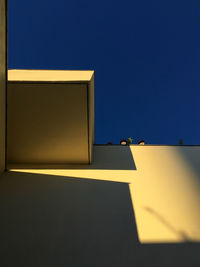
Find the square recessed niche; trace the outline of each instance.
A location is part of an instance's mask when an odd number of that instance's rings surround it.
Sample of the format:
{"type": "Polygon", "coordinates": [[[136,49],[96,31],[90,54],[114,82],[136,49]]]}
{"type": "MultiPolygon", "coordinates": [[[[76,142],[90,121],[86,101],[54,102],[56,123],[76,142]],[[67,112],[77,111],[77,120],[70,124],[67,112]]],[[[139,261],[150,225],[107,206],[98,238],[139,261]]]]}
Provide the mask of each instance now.
{"type": "Polygon", "coordinates": [[[8,70],[8,77],[7,119],[7,164],[87,164],[91,163],[92,157],[92,145],[94,142],[94,71],[70,71],[36,70],[8,70]]]}

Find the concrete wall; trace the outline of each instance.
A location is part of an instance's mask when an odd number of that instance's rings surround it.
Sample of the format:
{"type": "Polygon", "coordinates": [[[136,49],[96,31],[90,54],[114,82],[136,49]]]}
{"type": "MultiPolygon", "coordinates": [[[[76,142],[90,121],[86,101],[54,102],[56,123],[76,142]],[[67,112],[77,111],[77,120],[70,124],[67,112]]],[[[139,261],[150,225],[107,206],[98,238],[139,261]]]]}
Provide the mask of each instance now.
{"type": "Polygon", "coordinates": [[[7,66],[6,59],[7,59],[6,34],[7,30],[6,29],[6,16],[7,18],[6,11],[6,0],[0,0],[0,174],[5,168],[5,119],[6,113],[5,115],[6,103],[5,99],[6,97],[6,76],[7,66]]]}
{"type": "Polygon", "coordinates": [[[131,197],[137,225],[138,237],[141,243],[158,242],[173,242],[200,241],[200,211],[199,207],[200,199],[200,147],[180,146],[141,146],[133,145],[129,147],[121,146],[94,146],[93,162],[91,166],[77,165],[74,170],[74,166],[57,166],[58,169],[34,169],[24,170],[25,172],[65,176],[77,178],[90,179],[127,183],[129,187],[131,197]]]}
{"type": "Polygon", "coordinates": [[[200,147],[184,146],[141,146],[133,145],[129,147],[119,146],[94,146],[93,162],[91,166],[84,165],[76,166],[57,166],[58,169],[34,169],[24,170],[25,172],[54,175],[67,176],[78,178],[127,183],[129,187],[133,208],[135,213],[138,236],[141,243],[200,241],[200,211],[199,207],[200,199],[200,147]]]}

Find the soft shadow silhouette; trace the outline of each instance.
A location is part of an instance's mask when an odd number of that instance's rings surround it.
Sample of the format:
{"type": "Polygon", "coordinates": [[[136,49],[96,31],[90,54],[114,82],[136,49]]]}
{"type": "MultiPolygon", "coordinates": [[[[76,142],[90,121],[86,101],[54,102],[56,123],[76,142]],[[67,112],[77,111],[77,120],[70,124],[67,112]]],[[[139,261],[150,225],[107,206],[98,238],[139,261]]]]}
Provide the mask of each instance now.
{"type": "Polygon", "coordinates": [[[172,232],[178,237],[184,241],[185,242],[191,241],[190,240],[188,236],[187,238],[187,236],[183,231],[175,229],[162,215],[150,207],[145,207],[143,208],[158,220],[164,225],[172,232]]]}
{"type": "Polygon", "coordinates": [[[129,146],[111,145],[113,146],[103,145],[94,145],[93,148],[93,155],[92,164],[88,165],[86,164],[61,164],[57,165],[53,164],[52,165],[44,164],[40,165],[36,164],[11,164],[13,163],[8,164],[8,170],[11,169],[21,169],[19,168],[28,169],[83,169],[116,170],[136,170],[136,166],[129,146]]]}

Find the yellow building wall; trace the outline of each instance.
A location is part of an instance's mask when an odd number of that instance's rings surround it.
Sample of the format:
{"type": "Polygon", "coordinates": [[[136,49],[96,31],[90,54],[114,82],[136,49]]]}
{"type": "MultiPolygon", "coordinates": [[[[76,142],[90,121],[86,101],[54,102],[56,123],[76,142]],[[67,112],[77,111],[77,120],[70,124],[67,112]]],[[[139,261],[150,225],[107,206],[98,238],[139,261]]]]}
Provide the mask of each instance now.
{"type": "Polygon", "coordinates": [[[194,242],[200,241],[200,146],[141,146],[137,145],[125,146],[116,146],[94,146],[93,155],[93,162],[90,167],[85,165],[69,166],[49,166],[37,168],[37,166],[16,166],[10,166],[11,171],[49,175],[67,177],[86,179],[124,183],[128,185],[132,203],[132,207],[135,218],[139,242],[142,243],[171,243],[194,242]]]}
{"type": "Polygon", "coordinates": [[[7,101],[8,105],[7,118],[7,162],[17,164],[21,163],[32,164],[50,164],[54,163],[59,164],[88,164],[91,160],[91,153],[94,142],[94,71],[34,70],[8,70],[8,92],[7,101]]]}
{"type": "Polygon", "coordinates": [[[0,0],[0,174],[5,168],[5,118],[6,100],[5,102],[6,94],[6,68],[7,70],[6,61],[7,54],[6,49],[6,1],[4,0],[0,0]]]}

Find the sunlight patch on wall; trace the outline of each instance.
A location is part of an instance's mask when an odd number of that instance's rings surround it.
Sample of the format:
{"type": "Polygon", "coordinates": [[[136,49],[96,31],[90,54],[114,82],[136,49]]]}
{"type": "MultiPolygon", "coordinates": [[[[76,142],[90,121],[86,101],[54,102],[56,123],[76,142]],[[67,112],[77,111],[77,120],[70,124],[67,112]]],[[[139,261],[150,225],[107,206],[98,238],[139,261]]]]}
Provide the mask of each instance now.
{"type": "MultiPolygon", "coordinates": [[[[141,243],[190,242],[200,241],[200,211],[199,207],[200,201],[200,195],[199,172],[194,170],[190,161],[183,154],[190,156],[187,147],[183,148],[177,147],[152,147],[143,148],[135,147],[131,147],[134,158],[137,168],[137,177],[132,184],[129,185],[135,213],[139,239],[141,243]]],[[[197,153],[200,157],[200,148],[197,153]]],[[[190,157],[192,162],[194,160],[190,157]]]]}

